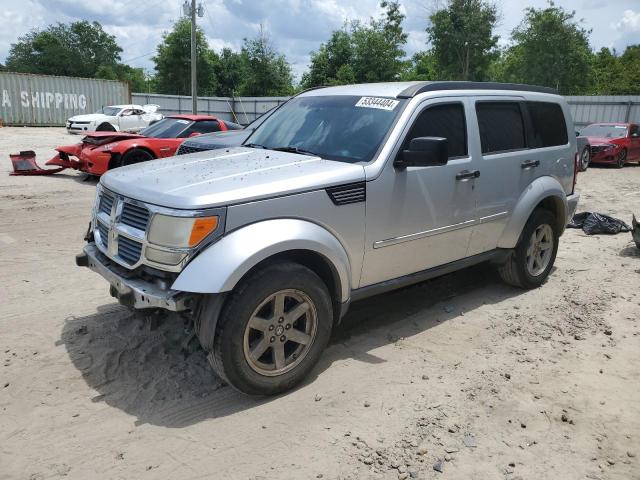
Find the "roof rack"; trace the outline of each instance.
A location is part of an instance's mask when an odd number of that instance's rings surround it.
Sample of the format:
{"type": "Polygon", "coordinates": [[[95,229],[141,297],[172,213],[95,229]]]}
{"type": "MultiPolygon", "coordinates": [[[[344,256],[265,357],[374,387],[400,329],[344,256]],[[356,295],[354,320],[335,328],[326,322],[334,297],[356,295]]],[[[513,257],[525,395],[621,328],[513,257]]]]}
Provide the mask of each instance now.
{"type": "Polygon", "coordinates": [[[407,88],[398,94],[396,98],[411,98],[421,93],[426,92],[445,90],[498,90],[521,91],[544,93],[558,95],[558,90],[548,87],[521,84],[490,82],[454,81],[426,81],[418,83],[407,88]]]}

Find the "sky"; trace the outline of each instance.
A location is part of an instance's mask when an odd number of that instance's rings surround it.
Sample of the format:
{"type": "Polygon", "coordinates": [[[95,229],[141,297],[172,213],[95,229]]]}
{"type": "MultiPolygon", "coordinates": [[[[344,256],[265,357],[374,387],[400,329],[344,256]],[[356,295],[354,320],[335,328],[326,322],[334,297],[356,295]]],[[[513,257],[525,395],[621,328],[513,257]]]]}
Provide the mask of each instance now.
{"type": "MultiPolygon", "coordinates": [[[[244,38],[256,36],[261,24],[269,34],[276,49],[287,56],[297,80],[308,67],[310,52],[317,50],[321,42],[326,41],[332,31],[341,27],[346,20],[367,20],[380,15],[379,0],[200,0],[204,7],[204,16],[197,19],[208,39],[210,46],[218,52],[226,46],[239,51],[244,38]]],[[[121,56],[123,62],[153,72],[153,63],[151,59],[162,36],[182,14],[182,0],[0,0],[0,63],[4,63],[11,45],[21,35],[33,29],[41,29],[52,23],[85,20],[100,22],[108,33],[113,34],[123,49],[121,56]]],[[[576,12],[576,18],[583,19],[585,28],[592,30],[590,40],[592,48],[610,47],[622,52],[627,45],[640,43],[640,0],[556,0],[555,4],[576,12]]],[[[406,18],[403,26],[409,37],[405,49],[408,56],[427,47],[426,29],[429,15],[445,0],[400,0],[406,18]]],[[[527,7],[545,7],[547,0],[495,0],[500,12],[500,21],[497,31],[502,45],[508,44],[510,32],[519,24],[527,7]]]]}

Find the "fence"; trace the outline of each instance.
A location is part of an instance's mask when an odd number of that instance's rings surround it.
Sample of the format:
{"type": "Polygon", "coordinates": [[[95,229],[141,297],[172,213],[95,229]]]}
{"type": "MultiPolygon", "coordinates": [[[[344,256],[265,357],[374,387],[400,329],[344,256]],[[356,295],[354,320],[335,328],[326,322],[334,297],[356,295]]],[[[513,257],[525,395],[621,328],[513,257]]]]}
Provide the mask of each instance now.
{"type": "Polygon", "coordinates": [[[640,96],[568,96],[566,98],[570,106],[571,112],[576,126],[581,127],[592,123],[607,122],[640,123],[640,96]]]}
{"type": "MultiPolygon", "coordinates": [[[[286,101],[290,97],[198,97],[198,114],[212,115],[222,119],[242,124],[247,124],[270,109],[286,101]]],[[[159,111],[165,115],[192,112],[192,100],[190,96],[132,93],[132,100],[134,104],[155,104],[160,105],[159,111]]]]}
{"type": "Polygon", "coordinates": [[[6,72],[0,72],[0,118],[5,125],[63,126],[69,117],[79,114],[93,113],[103,106],[130,102],[129,84],[117,81],[29,74],[6,72]]]}

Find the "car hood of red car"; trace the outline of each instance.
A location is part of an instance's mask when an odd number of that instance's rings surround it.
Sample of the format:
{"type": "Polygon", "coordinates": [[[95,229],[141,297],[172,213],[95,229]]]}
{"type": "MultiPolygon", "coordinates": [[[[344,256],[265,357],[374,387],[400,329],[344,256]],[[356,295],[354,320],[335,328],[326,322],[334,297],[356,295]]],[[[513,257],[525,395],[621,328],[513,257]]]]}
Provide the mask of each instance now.
{"type": "Polygon", "coordinates": [[[82,139],[82,143],[86,143],[96,145],[102,145],[108,143],[118,142],[124,140],[148,138],[142,135],[134,133],[120,132],[96,132],[87,135],[82,139]]]}
{"type": "Polygon", "coordinates": [[[623,140],[624,142],[624,138],[617,138],[597,137],[593,137],[590,136],[586,137],[588,140],[590,145],[595,146],[593,145],[614,144],[620,144],[623,140]]]}

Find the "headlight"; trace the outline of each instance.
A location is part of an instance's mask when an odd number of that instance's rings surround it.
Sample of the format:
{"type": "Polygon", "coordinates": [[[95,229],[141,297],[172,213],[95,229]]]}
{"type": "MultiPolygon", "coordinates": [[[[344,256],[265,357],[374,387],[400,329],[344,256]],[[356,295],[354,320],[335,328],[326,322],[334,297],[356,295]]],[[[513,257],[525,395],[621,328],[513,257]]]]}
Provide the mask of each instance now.
{"type": "Polygon", "coordinates": [[[102,151],[110,151],[118,144],[114,143],[112,143],[110,144],[105,145],[102,147],[102,151]]]}
{"type": "Polygon", "coordinates": [[[616,148],[616,145],[608,144],[609,145],[605,145],[603,149],[604,151],[608,151],[612,150],[616,148]]]}
{"type": "Polygon", "coordinates": [[[219,216],[199,217],[179,217],[160,214],[156,214],[153,218],[148,236],[148,241],[154,244],[167,247],[184,248],[189,248],[194,247],[217,229],[219,224],[219,216]]]}

